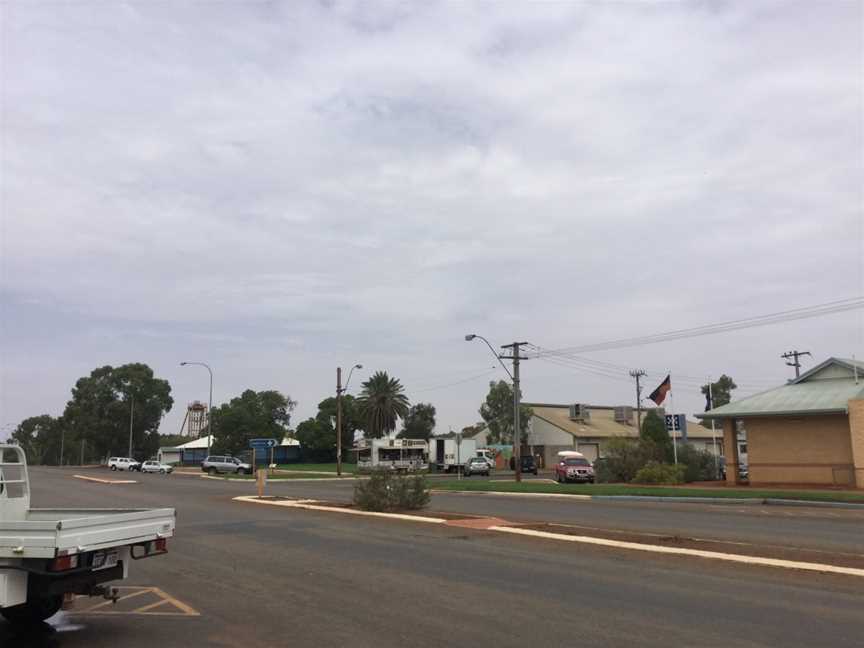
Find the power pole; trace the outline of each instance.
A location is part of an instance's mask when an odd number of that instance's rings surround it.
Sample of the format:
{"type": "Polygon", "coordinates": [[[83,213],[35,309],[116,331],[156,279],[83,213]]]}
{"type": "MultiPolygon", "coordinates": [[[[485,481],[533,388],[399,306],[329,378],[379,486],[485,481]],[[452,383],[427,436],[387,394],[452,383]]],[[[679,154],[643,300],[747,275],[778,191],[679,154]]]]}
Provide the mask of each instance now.
{"type": "Polygon", "coordinates": [[[342,391],[341,376],[342,372],[341,367],[337,367],[337,398],[336,435],[337,439],[336,443],[337,453],[337,476],[341,478],[342,456],[341,458],[342,432],[342,391]]]}
{"type": "Polygon", "coordinates": [[[641,435],[641,387],[640,378],[647,375],[644,369],[637,369],[629,371],[629,375],[636,379],[636,394],[637,398],[636,402],[637,412],[637,430],[641,435]]]}
{"type": "Polygon", "coordinates": [[[782,354],[780,357],[787,360],[786,364],[795,368],[796,378],[800,377],[800,369],[801,365],[799,361],[799,357],[804,356],[813,356],[809,351],[801,352],[797,350],[795,350],[782,354]],[[793,362],[788,362],[789,358],[793,359],[793,362]]]}
{"type": "Polygon", "coordinates": [[[513,364],[513,374],[514,392],[513,396],[514,404],[514,423],[513,450],[515,474],[515,481],[521,482],[521,431],[520,412],[521,406],[520,379],[520,360],[523,359],[520,355],[521,346],[527,345],[527,342],[515,342],[508,345],[502,345],[502,349],[511,349],[513,354],[509,356],[501,355],[498,358],[512,360],[513,364]]]}

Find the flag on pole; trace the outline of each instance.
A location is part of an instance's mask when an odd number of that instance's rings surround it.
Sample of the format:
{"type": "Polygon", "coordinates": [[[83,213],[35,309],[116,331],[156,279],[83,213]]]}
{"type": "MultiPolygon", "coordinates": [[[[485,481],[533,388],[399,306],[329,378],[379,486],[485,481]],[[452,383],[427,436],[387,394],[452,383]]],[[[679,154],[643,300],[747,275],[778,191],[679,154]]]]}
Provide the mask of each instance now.
{"type": "Polygon", "coordinates": [[[665,401],[667,394],[671,389],[671,374],[664,379],[664,381],[647,397],[659,406],[665,401]]]}

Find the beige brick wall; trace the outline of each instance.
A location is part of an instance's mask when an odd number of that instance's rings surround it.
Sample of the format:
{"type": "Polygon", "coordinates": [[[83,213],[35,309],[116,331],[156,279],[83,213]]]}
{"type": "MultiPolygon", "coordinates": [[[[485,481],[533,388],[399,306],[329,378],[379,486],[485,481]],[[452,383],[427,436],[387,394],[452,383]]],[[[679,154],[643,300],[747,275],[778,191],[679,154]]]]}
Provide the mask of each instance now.
{"type": "Polygon", "coordinates": [[[738,456],[736,438],[735,423],[733,419],[725,419],[722,421],[723,441],[723,445],[726,450],[726,483],[729,485],[735,485],[737,481],[738,470],[737,466],[738,462],[738,456]]]}
{"type": "Polygon", "coordinates": [[[856,484],[858,488],[864,488],[864,399],[855,399],[848,402],[850,433],[856,484]]]}
{"type": "Polygon", "coordinates": [[[843,414],[797,417],[746,418],[743,423],[747,433],[749,479],[753,483],[802,483],[853,485],[853,458],[849,424],[849,417],[843,414]]]}

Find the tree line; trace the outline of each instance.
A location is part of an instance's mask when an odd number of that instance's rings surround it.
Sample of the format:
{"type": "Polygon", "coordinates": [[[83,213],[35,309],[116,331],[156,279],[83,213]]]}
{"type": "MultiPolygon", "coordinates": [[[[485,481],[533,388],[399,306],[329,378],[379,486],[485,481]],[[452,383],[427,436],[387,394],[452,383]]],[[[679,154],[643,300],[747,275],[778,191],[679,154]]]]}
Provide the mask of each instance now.
{"type": "MultiPolygon", "coordinates": [[[[128,454],[131,433],[132,453],[138,459],[154,457],[160,447],[176,445],[189,441],[186,436],[159,434],[159,424],[174,404],[169,381],[156,377],[148,364],[132,363],[116,367],[102,366],[77,381],[62,414],[56,417],[46,414],[30,417],[18,424],[8,440],[23,447],[31,463],[53,465],[98,462],[109,456],[128,454]]],[[[247,450],[250,438],[274,438],[280,442],[287,436],[296,436],[308,459],[327,461],[335,458],[335,438],[336,396],[329,397],[319,402],[317,414],[300,423],[295,431],[289,426],[297,401],[277,390],[247,391],[214,408],[202,435],[209,434],[212,425],[214,452],[236,454],[247,450]]],[[[434,431],[436,411],[431,403],[410,403],[399,380],[380,370],[362,384],[359,396],[343,395],[343,447],[350,448],[358,431],[369,437],[380,437],[393,433],[401,421],[399,436],[428,439],[434,431]]]]}

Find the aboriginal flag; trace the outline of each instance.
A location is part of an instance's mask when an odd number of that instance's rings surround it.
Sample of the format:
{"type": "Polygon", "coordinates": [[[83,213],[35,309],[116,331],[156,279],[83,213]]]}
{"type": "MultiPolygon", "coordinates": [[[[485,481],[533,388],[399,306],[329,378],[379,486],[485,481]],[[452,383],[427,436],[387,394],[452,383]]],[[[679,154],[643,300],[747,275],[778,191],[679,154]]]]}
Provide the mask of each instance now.
{"type": "Polygon", "coordinates": [[[649,395],[649,399],[655,402],[659,406],[665,401],[667,394],[671,389],[671,375],[667,375],[663,382],[649,395]]]}

